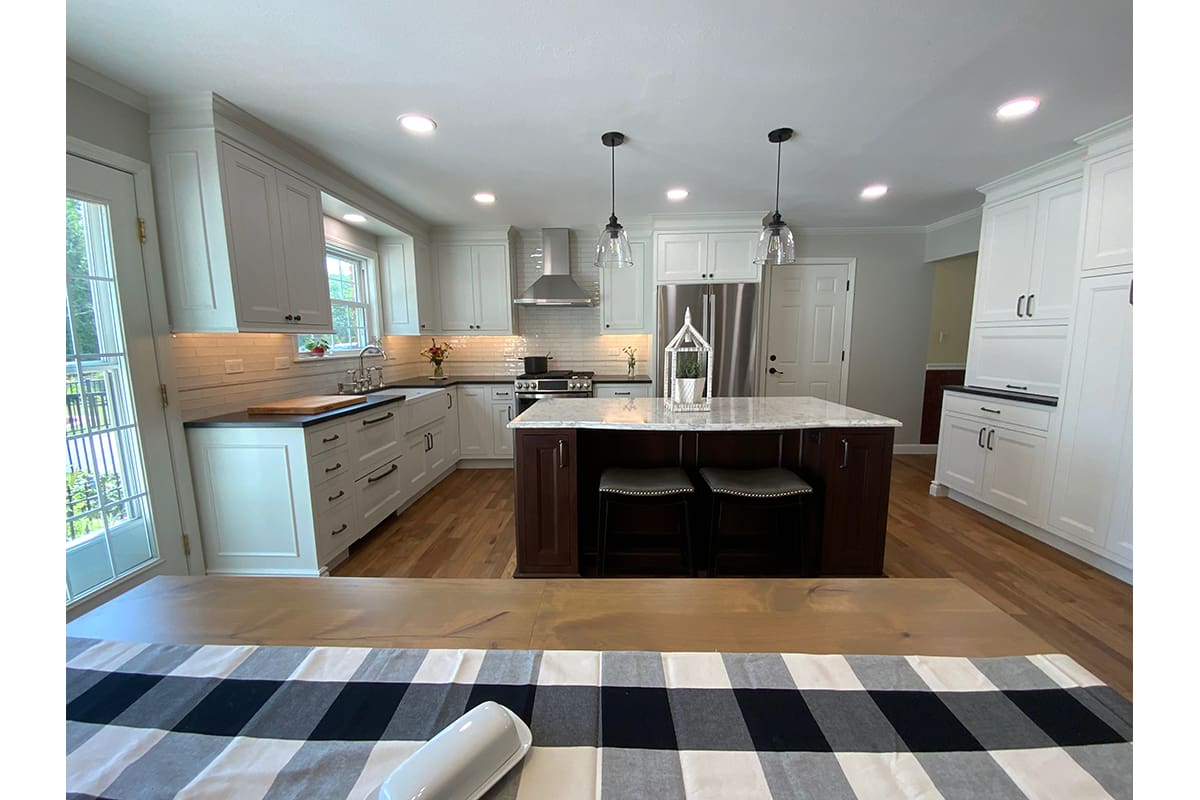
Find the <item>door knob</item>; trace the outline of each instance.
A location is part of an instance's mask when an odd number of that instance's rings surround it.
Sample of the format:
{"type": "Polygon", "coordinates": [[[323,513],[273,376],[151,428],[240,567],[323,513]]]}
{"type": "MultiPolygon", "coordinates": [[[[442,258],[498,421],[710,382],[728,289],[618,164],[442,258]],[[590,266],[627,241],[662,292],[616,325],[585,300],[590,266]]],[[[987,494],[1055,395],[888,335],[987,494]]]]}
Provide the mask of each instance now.
{"type": "Polygon", "coordinates": [[[772,366],[768,371],[771,374],[778,374],[782,375],[783,373],[772,366]]]}

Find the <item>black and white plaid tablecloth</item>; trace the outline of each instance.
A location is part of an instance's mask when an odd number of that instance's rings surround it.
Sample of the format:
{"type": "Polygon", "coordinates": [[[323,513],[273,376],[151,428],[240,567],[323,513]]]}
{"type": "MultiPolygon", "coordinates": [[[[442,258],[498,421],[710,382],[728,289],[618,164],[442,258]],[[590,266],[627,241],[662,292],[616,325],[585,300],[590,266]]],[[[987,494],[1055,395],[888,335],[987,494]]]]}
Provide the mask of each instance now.
{"type": "Polygon", "coordinates": [[[69,796],[117,798],[371,798],[387,775],[423,742],[471,707],[490,698],[511,708],[531,726],[534,746],[527,758],[489,793],[488,798],[820,798],[1127,798],[1132,796],[1132,705],[1063,655],[976,659],[916,656],[449,650],[162,645],[69,638],[67,672],[67,778],[69,796]]]}

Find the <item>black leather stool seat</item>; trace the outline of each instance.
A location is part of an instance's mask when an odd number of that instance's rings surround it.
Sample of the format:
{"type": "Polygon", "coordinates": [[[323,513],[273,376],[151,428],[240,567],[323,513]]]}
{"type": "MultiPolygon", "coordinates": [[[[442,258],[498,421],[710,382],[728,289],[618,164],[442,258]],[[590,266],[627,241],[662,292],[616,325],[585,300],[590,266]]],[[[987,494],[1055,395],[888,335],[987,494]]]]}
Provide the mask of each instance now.
{"type": "Polygon", "coordinates": [[[639,469],[611,467],[604,470],[600,478],[599,491],[603,493],[642,497],[666,496],[693,493],[694,488],[685,471],[676,467],[667,467],[639,469]]]}
{"type": "Polygon", "coordinates": [[[734,469],[705,467],[700,469],[700,475],[713,493],[738,497],[770,499],[809,494],[813,492],[812,486],[791,471],[781,468],[745,469],[734,469]]]}

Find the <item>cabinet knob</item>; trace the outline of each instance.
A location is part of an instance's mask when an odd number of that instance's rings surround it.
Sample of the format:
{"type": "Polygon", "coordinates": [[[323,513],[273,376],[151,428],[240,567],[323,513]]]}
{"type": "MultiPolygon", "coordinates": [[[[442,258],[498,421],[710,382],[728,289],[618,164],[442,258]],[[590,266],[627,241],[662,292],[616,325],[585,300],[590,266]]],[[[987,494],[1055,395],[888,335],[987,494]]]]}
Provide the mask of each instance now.
{"type": "Polygon", "coordinates": [[[289,314],[284,317],[285,321],[292,321],[294,316],[289,314]]]}
{"type": "Polygon", "coordinates": [[[299,321],[301,321],[301,316],[299,315],[295,315],[294,319],[298,322],[299,321]]]}
{"type": "Polygon", "coordinates": [[[610,328],[610,324],[605,323],[605,328],[610,328]]]}

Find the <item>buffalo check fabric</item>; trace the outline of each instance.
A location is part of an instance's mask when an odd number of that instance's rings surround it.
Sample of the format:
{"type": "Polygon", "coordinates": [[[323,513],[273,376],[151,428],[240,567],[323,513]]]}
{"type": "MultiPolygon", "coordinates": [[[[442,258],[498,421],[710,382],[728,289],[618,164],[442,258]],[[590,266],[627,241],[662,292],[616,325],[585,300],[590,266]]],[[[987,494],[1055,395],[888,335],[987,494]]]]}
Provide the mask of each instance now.
{"type": "Polygon", "coordinates": [[[531,728],[534,746],[523,762],[487,793],[487,798],[820,798],[1128,798],[1132,796],[1132,705],[1064,655],[993,658],[776,654],[443,650],[171,645],[68,638],[67,685],[67,774],[69,798],[370,798],[398,764],[449,723],[482,701],[495,700],[516,712],[531,728]]]}

